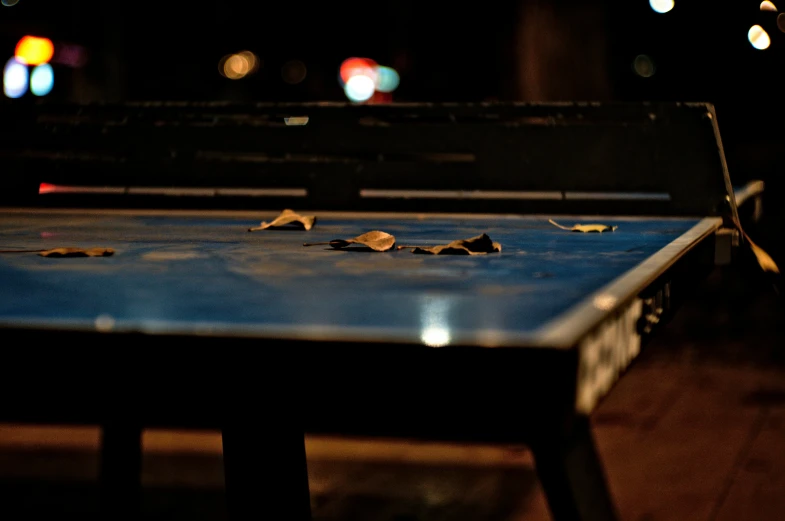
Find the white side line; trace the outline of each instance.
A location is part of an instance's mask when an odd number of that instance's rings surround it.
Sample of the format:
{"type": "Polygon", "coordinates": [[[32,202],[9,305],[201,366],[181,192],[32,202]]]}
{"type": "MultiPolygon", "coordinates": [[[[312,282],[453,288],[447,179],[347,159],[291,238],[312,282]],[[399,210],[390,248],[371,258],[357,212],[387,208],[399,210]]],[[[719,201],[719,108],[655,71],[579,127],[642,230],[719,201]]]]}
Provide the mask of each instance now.
{"type": "Polygon", "coordinates": [[[671,201],[670,194],[666,193],[654,192],[649,193],[647,192],[584,192],[573,192],[567,191],[565,194],[565,200],[634,200],[671,201]]]}
{"type": "Polygon", "coordinates": [[[272,197],[307,197],[307,190],[304,188],[262,188],[257,189],[245,188],[218,188],[216,191],[216,195],[221,196],[235,196],[272,197]]]}
{"type": "Polygon", "coordinates": [[[494,191],[472,190],[407,190],[385,189],[360,189],[360,196],[364,198],[394,198],[417,199],[457,199],[542,200],[614,200],[671,201],[670,194],[657,192],[648,193],[644,192],[583,192],[561,191],[506,191],[498,190],[494,191]]]}
{"type": "Polygon", "coordinates": [[[370,189],[361,189],[360,196],[364,198],[405,198],[418,199],[422,198],[431,199],[503,199],[550,200],[560,200],[564,197],[560,191],[541,192],[529,191],[485,191],[439,190],[404,190],[370,189]]]}

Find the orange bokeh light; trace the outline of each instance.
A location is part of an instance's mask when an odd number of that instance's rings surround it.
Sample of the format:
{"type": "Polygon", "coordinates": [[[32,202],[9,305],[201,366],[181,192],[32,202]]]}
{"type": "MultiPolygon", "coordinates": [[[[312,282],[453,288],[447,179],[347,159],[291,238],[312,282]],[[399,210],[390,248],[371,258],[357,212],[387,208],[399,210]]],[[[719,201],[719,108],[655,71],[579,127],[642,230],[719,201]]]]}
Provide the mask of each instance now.
{"type": "Polygon", "coordinates": [[[25,36],[18,42],[15,52],[15,58],[19,61],[28,65],[35,66],[48,63],[54,55],[54,45],[50,39],[31,36],[25,36]]]}

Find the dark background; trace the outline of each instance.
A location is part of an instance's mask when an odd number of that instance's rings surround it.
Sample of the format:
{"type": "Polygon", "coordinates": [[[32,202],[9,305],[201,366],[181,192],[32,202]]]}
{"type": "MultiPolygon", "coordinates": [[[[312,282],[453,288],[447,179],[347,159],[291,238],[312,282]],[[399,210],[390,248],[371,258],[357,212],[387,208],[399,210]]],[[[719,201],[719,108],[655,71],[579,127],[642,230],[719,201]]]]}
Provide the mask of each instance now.
{"type": "MultiPolygon", "coordinates": [[[[760,1],[747,0],[725,5],[703,0],[679,0],[669,14],[654,13],[647,0],[610,1],[530,0],[487,2],[362,2],[347,0],[339,3],[267,2],[150,2],[66,0],[21,0],[12,7],[0,6],[0,59],[11,58],[17,40],[26,34],[45,36],[56,42],[82,44],[90,54],[86,66],[77,69],[55,64],[55,89],[46,99],[75,101],[162,100],[220,100],[265,101],[347,100],[337,80],[340,63],[350,56],[368,57],[397,69],[402,79],[393,101],[568,100],[645,100],[706,101],[715,103],[734,185],[758,178],[767,182],[766,223],[759,240],[780,258],[778,238],[783,227],[781,166],[785,161],[782,90],[784,86],[785,35],[776,28],[776,13],[759,11],[760,1]],[[243,50],[253,50],[264,63],[257,73],[235,82],[217,73],[220,57],[243,50]],[[307,66],[306,80],[293,86],[282,80],[281,66],[294,58],[307,66]],[[764,52],[753,48],[746,35],[753,24],[761,24],[771,36],[772,46],[764,52]],[[635,73],[633,63],[637,55],[648,55],[656,72],[646,79],[635,73]]],[[[28,94],[22,99],[0,101],[0,106],[11,103],[32,103],[36,99],[28,94]]]]}
{"type": "MultiPolygon", "coordinates": [[[[647,0],[530,0],[483,2],[294,2],[71,0],[21,0],[13,7],[0,6],[0,62],[9,60],[20,37],[31,34],[86,47],[90,60],[79,70],[55,64],[55,88],[46,100],[80,102],[133,100],[346,101],[337,79],[340,62],[350,56],[366,56],[397,69],[402,79],[393,101],[552,101],[556,100],[703,101],[715,103],[732,179],[736,186],[754,178],[766,181],[763,223],[746,231],[785,268],[783,182],[785,159],[784,91],[785,35],[776,28],[776,14],[759,11],[760,1],[677,0],[671,13],[655,14],[647,0]],[[218,75],[220,57],[248,49],[265,61],[258,73],[235,82],[218,75]],[[307,64],[304,82],[289,86],[281,77],[281,66],[294,58],[307,64]],[[759,23],[771,37],[770,49],[754,50],[747,38],[748,29],[759,23]],[[648,56],[657,69],[650,78],[637,76],[632,65],[639,54],[648,56]]],[[[646,351],[595,417],[604,452],[628,519],[725,518],[781,519],[783,465],[781,369],[785,366],[785,325],[780,298],[749,272],[715,272],[646,351]],[[765,377],[749,370],[749,365],[780,370],[765,377]],[[721,476],[724,462],[735,470],[721,476]],[[674,494],[663,503],[661,491],[674,494]]],[[[468,518],[500,518],[499,512],[529,496],[534,477],[530,470],[435,466],[427,464],[392,465],[339,459],[308,462],[327,492],[317,497],[321,519],[388,518],[394,513],[422,510],[424,490],[437,490],[450,501],[434,517],[455,519],[444,512],[469,512],[468,518]]],[[[0,485],[7,494],[1,512],[18,506],[61,516],[65,504],[76,513],[97,503],[94,489],[72,482],[27,481],[0,475],[0,485]]],[[[222,496],[209,489],[184,490],[148,487],[145,499],[169,519],[213,519],[224,509],[222,496]]],[[[63,468],[86,475],[98,466],[93,451],[86,455],[23,451],[11,455],[0,446],[1,469],[64,476],[63,468]]],[[[188,477],[182,482],[221,481],[221,458],[190,454],[191,447],[179,455],[147,456],[147,473],[166,483],[173,471],[188,477]]],[[[38,101],[29,94],[15,101],[0,95],[0,126],[4,107],[38,101]]],[[[59,430],[50,436],[59,442],[70,435],[59,430]]]]}

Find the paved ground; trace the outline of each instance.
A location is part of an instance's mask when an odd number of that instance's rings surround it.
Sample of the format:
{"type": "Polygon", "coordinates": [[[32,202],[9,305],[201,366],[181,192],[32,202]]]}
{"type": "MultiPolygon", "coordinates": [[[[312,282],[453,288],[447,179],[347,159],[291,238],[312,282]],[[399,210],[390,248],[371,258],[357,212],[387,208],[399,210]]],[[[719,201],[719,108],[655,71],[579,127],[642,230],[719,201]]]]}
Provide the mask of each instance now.
{"type": "MultiPolygon", "coordinates": [[[[785,517],[785,370],[785,316],[782,304],[763,280],[718,272],[680,312],[623,378],[593,418],[596,436],[622,519],[640,521],[779,521],[785,517]]],[[[317,520],[411,521],[488,520],[536,521],[549,518],[527,451],[519,447],[499,448],[400,442],[307,438],[314,515],[317,520]]],[[[70,513],[85,518],[95,511],[97,429],[34,429],[0,425],[0,513],[23,510],[26,516],[70,513]]],[[[149,431],[145,437],[145,510],[149,519],[222,519],[224,515],[220,436],[215,433],[182,434],[149,431]]],[[[769,241],[777,257],[776,240],[769,241]]]]}

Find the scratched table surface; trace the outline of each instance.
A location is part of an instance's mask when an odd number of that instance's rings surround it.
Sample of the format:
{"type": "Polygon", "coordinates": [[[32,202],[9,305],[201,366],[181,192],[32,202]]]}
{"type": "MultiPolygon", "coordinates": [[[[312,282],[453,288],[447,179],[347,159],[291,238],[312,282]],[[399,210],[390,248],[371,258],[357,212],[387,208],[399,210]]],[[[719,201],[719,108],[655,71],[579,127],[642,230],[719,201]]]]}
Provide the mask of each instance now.
{"type": "Polygon", "coordinates": [[[249,233],[246,229],[276,216],[269,213],[205,213],[0,211],[0,250],[108,247],[115,249],[114,256],[97,258],[46,258],[33,253],[0,254],[0,326],[45,326],[143,332],[377,340],[433,345],[482,341],[483,334],[505,333],[529,336],[590,294],[631,269],[694,226],[699,219],[560,218],[561,224],[592,223],[615,224],[619,228],[613,233],[575,233],[555,228],[545,217],[322,214],[312,231],[267,230],[249,233]],[[398,245],[437,245],[486,233],[503,247],[501,253],[478,256],[442,256],[413,254],[410,250],[379,252],[334,250],[328,246],[303,247],[303,243],[353,237],[374,229],[394,234],[398,245]]]}

